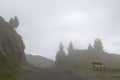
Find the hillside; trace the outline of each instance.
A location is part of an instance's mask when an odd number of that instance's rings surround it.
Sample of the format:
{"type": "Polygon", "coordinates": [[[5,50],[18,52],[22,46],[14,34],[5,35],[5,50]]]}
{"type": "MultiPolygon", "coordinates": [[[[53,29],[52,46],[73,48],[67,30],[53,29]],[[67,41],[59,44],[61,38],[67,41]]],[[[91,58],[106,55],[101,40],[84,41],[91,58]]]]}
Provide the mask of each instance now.
{"type": "Polygon", "coordinates": [[[53,66],[54,62],[54,61],[47,58],[41,56],[35,55],[26,54],[26,60],[30,63],[37,67],[49,67],[53,66]]]}

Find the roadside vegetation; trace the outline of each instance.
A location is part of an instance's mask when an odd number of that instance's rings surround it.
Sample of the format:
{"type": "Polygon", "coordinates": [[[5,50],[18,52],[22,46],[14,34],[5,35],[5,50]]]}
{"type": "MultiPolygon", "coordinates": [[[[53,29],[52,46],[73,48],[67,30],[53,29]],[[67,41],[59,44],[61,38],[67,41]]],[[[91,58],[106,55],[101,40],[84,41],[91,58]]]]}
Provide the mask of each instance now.
{"type": "Polygon", "coordinates": [[[11,67],[9,62],[1,53],[0,56],[0,80],[17,80],[21,77],[23,72],[17,70],[11,67]]]}

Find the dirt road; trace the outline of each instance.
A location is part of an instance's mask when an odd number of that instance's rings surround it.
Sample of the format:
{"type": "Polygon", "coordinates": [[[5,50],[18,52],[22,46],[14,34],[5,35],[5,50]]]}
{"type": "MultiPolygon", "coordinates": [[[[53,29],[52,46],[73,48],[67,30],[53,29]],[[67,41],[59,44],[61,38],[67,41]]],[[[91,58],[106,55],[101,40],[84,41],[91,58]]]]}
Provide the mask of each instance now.
{"type": "Polygon", "coordinates": [[[40,69],[29,71],[19,80],[83,80],[74,73],[73,72],[66,69],[62,69],[58,68],[60,69],[56,68],[47,68],[43,69],[40,69]]]}
{"type": "Polygon", "coordinates": [[[82,70],[75,70],[60,68],[45,68],[43,69],[38,69],[29,71],[19,80],[120,80],[120,73],[114,73],[106,71],[104,72],[105,71],[101,71],[85,70],[80,69],[82,70]]]}

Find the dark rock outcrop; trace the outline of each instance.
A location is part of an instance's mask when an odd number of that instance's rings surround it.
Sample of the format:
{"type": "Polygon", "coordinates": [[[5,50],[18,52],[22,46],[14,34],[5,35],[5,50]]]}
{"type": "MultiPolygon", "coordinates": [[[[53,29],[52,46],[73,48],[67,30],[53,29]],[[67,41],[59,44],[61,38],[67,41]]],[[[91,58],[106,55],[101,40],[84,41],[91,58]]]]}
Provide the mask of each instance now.
{"type": "Polygon", "coordinates": [[[26,65],[25,54],[24,52],[25,46],[22,40],[22,38],[16,31],[9,23],[10,22],[5,21],[0,15],[0,53],[2,56],[3,54],[5,58],[8,59],[9,63],[13,66],[17,68],[22,68],[26,65]]]}

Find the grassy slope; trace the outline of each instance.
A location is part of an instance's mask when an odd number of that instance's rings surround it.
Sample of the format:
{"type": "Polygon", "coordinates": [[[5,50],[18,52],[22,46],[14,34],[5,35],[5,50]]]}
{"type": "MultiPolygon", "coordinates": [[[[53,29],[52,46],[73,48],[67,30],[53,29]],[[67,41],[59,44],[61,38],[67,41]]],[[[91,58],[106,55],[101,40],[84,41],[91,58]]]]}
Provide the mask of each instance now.
{"type": "Polygon", "coordinates": [[[12,67],[11,67],[9,62],[1,53],[0,55],[0,80],[16,80],[21,76],[22,72],[16,70],[12,67]]]}

